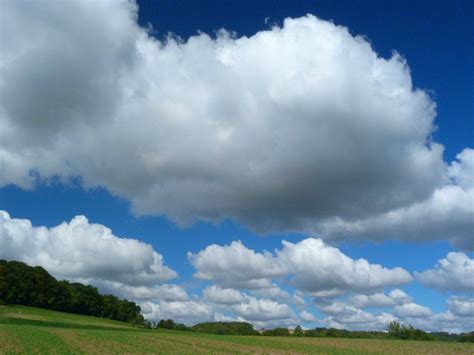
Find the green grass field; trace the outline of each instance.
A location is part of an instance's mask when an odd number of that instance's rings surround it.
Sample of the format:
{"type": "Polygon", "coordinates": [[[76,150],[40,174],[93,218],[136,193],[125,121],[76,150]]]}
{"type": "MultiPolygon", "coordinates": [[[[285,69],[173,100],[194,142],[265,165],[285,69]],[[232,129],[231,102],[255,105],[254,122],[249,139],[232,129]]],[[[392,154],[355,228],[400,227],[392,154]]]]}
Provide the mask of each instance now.
{"type": "Polygon", "coordinates": [[[184,354],[199,353],[250,353],[267,354],[310,353],[336,354],[391,353],[408,354],[474,354],[474,344],[391,340],[315,338],[237,336],[223,336],[175,331],[139,329],[120,322],[20,306],[0,306],[0,353],[97,353],[180,353],[184,354]]]}

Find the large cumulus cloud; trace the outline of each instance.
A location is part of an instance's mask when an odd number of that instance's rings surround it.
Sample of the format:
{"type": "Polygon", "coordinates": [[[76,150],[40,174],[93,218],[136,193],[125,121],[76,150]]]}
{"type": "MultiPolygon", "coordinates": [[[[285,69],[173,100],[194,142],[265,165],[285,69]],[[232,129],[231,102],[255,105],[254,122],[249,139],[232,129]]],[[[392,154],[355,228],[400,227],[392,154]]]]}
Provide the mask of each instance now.
{"type": "MultiPolygon", "coordinates": [[[[135,213],[164,215],[181,224],[202,220],[214,221],[233,218],[259,231],[285,231],[292,230],[325,232],[324,223],[337,218],[346,223],[352,223],[425,201],[448,182],[449,175],[442,157],[443,148],[431,140],[436,105],[427,94],[413,87],[408,66],[397,53],[390,58],[380,58],[364,37],[351,35],[347,28],[310,16],[285,20],[282,26],[261,31],[249,37],[239,37],[223,30],[214,38],[202,33],[183,41],[174,37],[159,41],[137,25],[137,5],[130,1],[21,2],[8,0],[2,2],[0,43],[0,185],[15,184],[26,188],[51,177],[63,179],[79,176],[85,187],[100,186],[131,201],[135,213]]],[[[345,235],[357,234],[351,228],[345,235]]],[[[419,238],[419,232],[409,238],[419,238]]]]}

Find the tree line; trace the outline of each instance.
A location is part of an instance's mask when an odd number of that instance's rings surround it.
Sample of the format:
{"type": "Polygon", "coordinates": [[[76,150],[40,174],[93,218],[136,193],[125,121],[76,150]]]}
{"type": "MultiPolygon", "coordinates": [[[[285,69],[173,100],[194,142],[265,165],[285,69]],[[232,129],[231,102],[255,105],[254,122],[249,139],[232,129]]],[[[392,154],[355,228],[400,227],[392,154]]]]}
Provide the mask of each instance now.
{"type": "Polygon", "coordinates": [[[0,303],[13,304],[36,307],[84,315],[106,318],[130,323],[143,326],[147,325],[141,313],[140,307],[131,301],[120,299],[112,295],[103,295],[98,292],[97,288],[87,285],[65,281],[58,281],[43,268],[38,266],[34,267],[29,266],[23,262],[0,260],[0,303]]]}
{"type": "Polygon", "coordinates": [[[410,325],[406,326],[396,322],[391,322],[388,326],[386,332],[380,331],[352,331],[344,329],[317,327],[317,328],[303,330],[299,324],[293,331],[287,328],[279,327],[272,329],[263,329],[259,331],[255,330],[252,324],[244,322],[206,322],[197,324],[191,327],[176,322],[171,319],[162,319],[157,323],[151,324],[152,328],[159,328],[173,330],[181,330],[223,335],[249,335],[272,336],[318,337],[335,338],[362,338],[385,339],[419,340],[430,341],[434,340],[447,341],[474,342],[474,332],[457,334],[445,333],[427,333],[410,325]]]}

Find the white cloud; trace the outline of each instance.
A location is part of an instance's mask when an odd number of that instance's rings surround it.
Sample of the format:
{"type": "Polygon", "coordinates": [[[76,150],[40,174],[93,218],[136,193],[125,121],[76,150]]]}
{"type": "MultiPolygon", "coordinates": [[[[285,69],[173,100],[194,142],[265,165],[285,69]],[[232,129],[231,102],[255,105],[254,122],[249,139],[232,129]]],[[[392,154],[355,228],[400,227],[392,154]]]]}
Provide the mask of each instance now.
{"type": "Polygon", "coordinates": [[[369,318],[369,313],[361,310],[351,305],[342,302],[336,301],[331,302],[327,302],[317,303],[317,308],[327,314],[334,315],[347,315],[360,314],[365,315],[369,318]]]}
{"type": "Polygon", "coordinates": [[[188,253],[188,258],[192,265],[196,268],[197,272],[195,275],[198,279],[211,280],[224,287],[237,288],[243,287],[251,289],[272,287],[271,278],[284,276],[285,270],[270,253],[259,253],[247,248],[239,241],[235,241],[227,246],[211,245],[196,254],[188,253]]]}
{"type": "Polygon", "coordinates": [[[449,311],[446,312],[438,313],[429,319],[420,319],[418,323],[414,322],[414,325],[426,330],[431,331],[442,331],[455,333],[466,332],[471,332],[474,328],[474,316],[471,314],[469,317],[456,315],[449,311]]]}
{"type": "Polygon", "coordinates": [[[240,242],[233,242],[227,246],[212,245],[195,254],[189,253],[188,258],[197,271],[195,275],[199,279],[210,280],[224,287],[258,289],[259,294],[268,296],[277,292],[281,298],[283,293],[271,283],[273,279],[285,279],[290,276],[290,283],[298,290],[308,292],[316,296],[338,295],[350,291],[368,291],[410,282],[412,278],[408,272],[401,268],[388,269],[376,264],[371,264],[365,259],[354,260],[340,252],[337,248],[328,246],[320,239],[309,238],[295,244],[283,241],[283,248],[276,251],[276,256],[268,252],[260,253],[256,252],[246,247],[240,242]]]}
{"type": "Polygon", "coordinates": [[[319,299],[315,299],[317,308],[328,316],[321,321],[327,327],[331,327],[355,330],[385,330],[391,321],[396,321],[407,325],[410,324],[417,328],[427,331],[442,331],[456,333],[472,331],[474,325],[473,300],[456,297],[452,297],[448,299],[446,311],[439,313],[433,313],[430,308],[412,302],[406,303],[407,299],[412,299],[404,293],[403,304],[394,307],[393,312],[374,313],[365,311],[346,303],[338,301],[327,301],[319,299]]]}
{"type": "Polygon", "coordinates": [[[447,301],[447,310],[443,312],[424,317],[412,318],[405,319],[405,322],[426,331],[438,331],[454,333],[469,332],[474,328],[474,300],[458,297],[450,297],[447,301]]]}
{"type": "Polygon", "coordinates": [[[296,290],[293,295],[293,300],[294,304],[298,307],[305,307],[307,303],[304,297],[304,293],[300,291],[296,290]]]}
{"type": "Polygon", "coordinates": [[[461,316],[474,317],[474,299],[465,299],[457,297],[450,297],[448,300],[448,307],[449,311],[453,314],[457,316],[461,316]]]}
{"type": "Polygon", "coordinates": [[[311,313],[305,310],[304,310],[299,313],[299,315],[301,320],[305,323],[309,323],[316,322],[317,320],[317,318],[311,313]]]}
{"type": "Polygon", "coordinates": [[[185,289],[181,286],[173,284],[168,284],[152,286],[131,286],[119,282],[103,281],[99,281],[95,279],[78,279],[78,281],[87,284],[93,284],[103,293],[118,295],[117,296],[139,302],[148,301],[155,301],[162,300],[170,302],[171,301],[186,301],[189,297],[185,289]]]}
{"type": "Polygon", "coordinates": [[[474,260],[470,258],[467,254],[460,252],[451,252],[447,254],[446,258],[439,260],[434,269],[430,269],[422,272],[415,273],[416,279],[424,285],[430,287],[443,291],[456,291],[463,292],[474,291],[474,260]]]}
{"type": "MultiPolygon", "coordinates": [[[[281,288],[277,285],[276,284],[272,284],[272,286],[267,288],[262,288],[251,291],[251,294],[258,296],[258,297],[271,299],[282,302],[288,302],[292,301],[292,297],[289,293],[281,288]]],[[[297,297],[299,296],[294,295],[295,299],[294,297],[293,301],[300,302],[301,302],[301,299],[297,297]]]]}
{"type": "Polygon", "coordinates": [[[366,295],[367,294],[358,294],[354,295],[349,299],[350,303],[359,308],[384,307],[392,307],[396,305],[401,305],[405,303],[409,303],[413,300],[405,292],[399,289],[394,289],[387,295],[383,293],[378,293],[366,295]]]}
{"type": "Polygon", "coordinates": [[[332,302],[324,302],[316,304],[319,310],[325,313],[328,317],[323,320],[327,327],[341,328],[353,330],[379,330],[386,329],[388,322],[398,319],[394,316],[385,312],[376,315],[340,301],[334,301],[332,302]]]}
{"type": "Polygon", "coordinates": [[[237,304],[232,306],[232,308],[238,316],[255,324],[271,323],[273,321],[280,323],[284,321],[296,322],[296,316],[290,307],[286,304],[282,304],[272,300],[266,299],[258,299],[251,296],[246,303],[237,304]]]}
{"type": "Polygon", "coordinates": [[[229,305],[238,304],[244,302],[249,298],[237,290],[231,289],[223,289],[217,286],[213,285],[208,287],[203,290],[203,294],[204,298],[210,302],[217,304],[229,305]]]}
{"type": "Polygon", "coordinates": [[[395,289],[389,292],[389,294],[390,298],[392,298],[396,304],[401,304],[408,303],[412,302],[412,298],[403,291],[399,289],[395,289]]]}
{"type": "Polygon", "coordinates": [[[474,149],[465,149],[457,155],[457,161],[452,162],[452,163],[448,170],[448,173],[453,182],[467,190],[474,187],[474,149]]]}
{"type": "Polygon", "coordinates": [[[143,302],[141,306],[145,317],[150,320],[156,321],[160,319],[166,319],[170,318],[186,324],[193,324],[206,321],[239,321],[252,323],[256,328],[295,325],[297,324],[297,317],[289,305],[266,299],[260,299],[242,294],[235,290],[225,289],[212,286],[203,290],[203,297],[195,296],[192,300],[175,301],[143,302]],[[229,296],[228,300],[225,296],[229,296]]]}
{"type": "MultiPolygon", "coordinates": [[[[304,308],[305,304],[304,296],[313,295],[320,311],[329,315],[323,322],[329,326],[346,327],[352,329],[384,329],[389,321],[397,318],[387,313],[375,315],[343,302],[327,300],[323,296],[340,296],[353,291],[366,292],[409,282],[413,279],[406,270],[400,268],[388,269],[363,259],[355,260],[345,255],[338,249],[327,245],[320,239],[309,238],[297,243],[282,242],[284,246],[273,253],[266,252],[260,253],[246,247],[239,241],[224,246],[212,245],[195,254],[190,253],[188,257],[196,269],[195,276],[217,284],[203,290],[204,299],[216,303],[222,312],[234,312],[234,318],[239,318],[252,323],[257,327],[288,326],[297,324],[298,319],[304,322],[315,322],[316,318],[304,308]],[[289,284],[296,289],[293,294],[279,287],[275,282],[289,284]],[[250,294],[262,298],[258,298],[244,294],[237,290],[223,287],[246,288],[250,294]],[[296,316],[290,304],[300,308],[299,318],[296,316]]],[[[351,299],[362,307],[394,306],[410,302],[411,298],[401,290],[395,289],[390,292],[388,296],[381,293],[370,295],[356,295],[351,299]]]]}
{"type": "MultiPolygon", "coordinates": [[[[183,41],[172,38],[158,42],[137,25],[137,5],[128,1],[111,1],[23,2],[8,0],[2,2],[0,41],[0,185],[15,184],[26,188],[51,177],[67,178],[79,176],[85,187],[103,186],[113,193],[130,200],[135,213],[164,215],[181,224],[201,220],[218,221],[229,217],[260,231],[285,231],[289,230],[326,232],[326,222],[340,219],[343,223],[336,235],[359,236],[351,223],[364,222],[427,200],[448,181],[448,173],[442,158],[442,147],[431,140],[436,105],[424,92],[413,88],[409,70],[404,60],[396,53],[389,59],[380,58],[362,36],[351,36],[348,29],[309,15],[298,19],[286,19],[282,26],[238,38],[223,30],[214,39],[203,33],[183,41]]],[[[443,218],[445,229],[465,229],[458,219],[443,218]]],[[[450,171],[463,186],[465,180],[454,164],[450,171]]],[[[415,227],[409,238],[422,238],[415,227]]],[[[360,230],[371,230],[365,224],[360,230]]]]}
{"type": "Polygon", "coordinates": [[[392,321],[396,321],[399,319],[393,315],[384,312],[378,315],[374,315],[360,310],[349,316],[335,317],[331,316],[324,319],[325,327],[333,328],[353,330],[365,330],[382,331],[387,329],[387,325],[392,321]]]}
{"type": "Polygon", "coordinates": [[[359,308],[380,307],[390,307],[395,305],[395,301],[390,297],[382,293],[375,293],[377,294],[366,295],[358,294],[360,295],[355,295],[350,298],[350,302],[355,306],[359,308]]]}
{"type": "Polygon", "coordinates": [[[190,325],[201,322],[214,320],[214,308],[212,304],[193,300],[189,300],[187,301],[178,301],[170,302],[162,301],[159,303],[145,302],[140,305],[145,318],[153,321],[157,321],[161,319],[172,319],[178,322],[190,325]]]}
{"type": "Polygon", "coordinates": [[[433,313],[429,308],[415,303],[406,303],[401,305],[394,307],[394,312],[396,316],[403,318],[412,318],[427,317],[432,315],[433,313]]]}
{"type": "Polygon", "coordinates": [[[149,245],[134,239],[120,238],[113,235],[111,230],[103,225],[90,223],[84,216],[74,217],[69,223],[65,222],[53,228],[39,227],[34,227],[29,220],[11,218],[7,212],[0,210],[0,257],[9,260],[19,260],[33,266],[42,266],[58,278],[81,281],[85,280],[89,283],[107,289],[120,289],[120,294],[127,297],[139,296],[150,297],[155,293],[162,295],[168,289],[176,291],[175,286],[163,286],[156,289],[156,285],[176,277],[176,272],[164,265],[162,255],[158,253],[149,245]]]}
{"type": "Polygon", "coordinates": [[[298,289],[311,293],[316,296],[324,296],[341,294],[350,291],[368,291],[382,288],[386,286],[401,285],[409,282],[413,279],[405,269],[397,268],[389,269],[377,264],[370,264],[366,259],[359,259],[355,260],[342,253],[339,249],[326,245],[321,239],[309,238],[295,244],[283,241],[284,248],[277,252],[278,260],[287,267],[288,272],[292,275],[291,283],[298,289]]]}

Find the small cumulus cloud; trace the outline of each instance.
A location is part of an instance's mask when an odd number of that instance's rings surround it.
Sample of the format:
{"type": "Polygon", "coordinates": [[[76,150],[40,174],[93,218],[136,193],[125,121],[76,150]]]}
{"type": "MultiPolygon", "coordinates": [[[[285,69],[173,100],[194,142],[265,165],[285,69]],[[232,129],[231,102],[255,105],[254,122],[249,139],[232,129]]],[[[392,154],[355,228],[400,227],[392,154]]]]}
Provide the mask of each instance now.
{"type": "Polygon", "coordinates": [[[445,258],[438,261],[434,268],[420,272],[416,272],[415,276],[417,280],[427,287],[435,288],[441,291],[447,291],[470,292],[474,291],[474,260],[470,258],[467,254],[460,252],[449,252],[445,258]]]}

